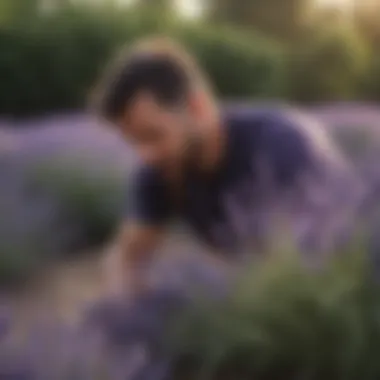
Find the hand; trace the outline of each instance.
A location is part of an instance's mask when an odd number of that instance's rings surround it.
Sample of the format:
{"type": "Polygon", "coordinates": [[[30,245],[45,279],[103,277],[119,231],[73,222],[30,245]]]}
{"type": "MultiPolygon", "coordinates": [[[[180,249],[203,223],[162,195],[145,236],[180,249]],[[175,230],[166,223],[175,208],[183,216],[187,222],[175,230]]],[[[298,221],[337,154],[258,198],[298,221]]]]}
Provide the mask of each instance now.
{"type": "Polygon", "coordinates": [[[101,263],[103,271],[103,279],[105,296],[114,298],[114,297],[118,298],[122,297],[126,298],[128,293],[127,285],[124,277],[126,276],[122,273],[120,259],[121,258],[119,248],[115,246],[109,249],[101,263]]]}
{"type": "Polygon", "coordinates": [[[104,285],[106,296],[114,298],[134,299],[150,291],[152,286],[148,280],[147,272],[145,265],[141,265],[132,267],[120,264],[120,256],[117,251],[116,251],[106,256],[104,278],[105,285],[104,285]]]}

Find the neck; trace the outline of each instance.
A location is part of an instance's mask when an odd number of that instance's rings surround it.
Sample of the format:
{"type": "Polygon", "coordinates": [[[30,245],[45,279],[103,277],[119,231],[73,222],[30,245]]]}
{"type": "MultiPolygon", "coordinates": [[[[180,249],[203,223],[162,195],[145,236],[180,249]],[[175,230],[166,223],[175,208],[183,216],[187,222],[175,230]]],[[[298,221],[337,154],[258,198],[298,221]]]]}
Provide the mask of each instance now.
{"type": "Polygon", "coordinates": [[[204,130],[205,131],[203,137],[202,157],[200,157],[201,162],[200,167],[203,172],[211,172],[217,169],[221,161],[224,154],[225,148],[226,138],[224,129],[222,123],[222,119],[219,113],[216,113],[214,118],[213,116],[208,125],[204,130]]]}

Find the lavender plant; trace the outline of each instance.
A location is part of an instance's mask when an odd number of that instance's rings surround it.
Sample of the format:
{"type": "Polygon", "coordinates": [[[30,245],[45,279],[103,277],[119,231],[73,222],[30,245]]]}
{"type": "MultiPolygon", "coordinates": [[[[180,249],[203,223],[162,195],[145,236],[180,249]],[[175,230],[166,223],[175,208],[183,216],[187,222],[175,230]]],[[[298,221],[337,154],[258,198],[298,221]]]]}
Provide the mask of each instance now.
{"type": "Polygon", "coordinates": [[[24,278],[29,275],[43,263],[53,256],[53,252],[59,251],[62,237],[57,232],[56,228],[58,221],[58,216],[55,212],[54,206],[49,198],[40,196],[31,192],[26,182],[20,177],[14,176],[16,173],[12,172],[13,176],[8,176],[5,171],[1,171],[3,179],[0,191],[0,281],[2,285],[11,281],[24,278]]]}
{"type": "MultiPolygon", "coordinates": [[[[233,379],[376,380],[380,375],[377,357],[380,353],[379,290],[371,272],[380,257],[376,244],[370,249],[372,264],[364,263],[369,247],[352,245],[353,253],[340,248],[336,257],[325,260],[319,271],[308,271],[296,250],[285,252],[285,243],[268,260],[258,261],[246,268],[239,280],[200,260],[177,260],[157,264],[152,270],[158,277],[156,291],[129,304],[124,300],[104,300],[83,311],[83,322],[74,326],[48,315],[36,325],[30,327],[28,334],[15,342],[11,335],[1,334],[0,355],[0,378],[6,380],[17,379],[32,380],[158,380],[197,379],[233,379]]],[[[4,266],[29,269],[40,264],[45,260],[45,253],[57,252],[61,239],[70,239],[61,224],[63,214],[82,234],[97,235],[110,228],[117,219],[122,176],[111,174],[108,169],[86,172],[91,165],[79,165],[77,158],[67,161],[44,162],[43,170],[31,173],[37,181],[28,182],[31,177],[7,168],[6,186],[0,188],[1,196],[0,259],[4,266]],[[114,197],[108,202],[111,189],[114,197]]],[[[331,245],[342,234],[352,238],[353,224],[359,216],[367,217],[367,210],[373,210],[379,201],[373,186],[378,175],[373,171],[369,189],[344,176],[332,181],[330,175],[335,168],[328,168],[322,182],[301,177],[293,194],[280,199],[264,156],[260,173],[267,179],[252,197],[252,183],[240,183],[224,200],[231,222],[231,226],[214,226],[214,238],[227,245],[243,238],[252,241],[255,255],[279,231],[272,227],[279,215],[291,216],[291,223],[284,219],[294,236],[307,246],[331,245]],[[330,184],[329,191],[321,185],[324,180],[330,184]]],[[[372,226],[374,238],[379,232],[375,222],[372,226]]]]}
{"type": "Polygon", "coordinates": [[[122,215],[123,209],[123,201],[125,189],[125,176],[106,167],[86,165],[80,164],[72,156],[70,160],[57,159],[53,162],[46,162],[38,166],[35,171],[33,177],[34,184],[40,187],[47,195],[55,199],[57,208],[66,219],[67,224],[75,225],[79,234],[82,238],[82,244],[99,244],[109,239],[122,215]]]}
{"type": "Polygon", "coordinates": [[[280,256],[276,255],[264,264],[249,269],[238,283],[230,297],[222,302],[202,301],[185,319],[177,339],[179,356],[176,370],[177,378],[234,379],[376,379],[379,375],[380,367],[376,359],[380,349],[377,342],[380,331],[380,326],[377,318],[379,307],[379,288],[368,278],[368,265],[361,250],[355,250],[329,262],[323,271],[307,271],[297,255],[291,254],[280,256]],[[185,377],[189,362],[193,364],[191,369],[192,377],[185,377]]]}
{"type": "MultiPolygon", "coordinates": [[[[106,300],[86,310],[82,324],[73,326],[47,318],[32,329],[30,334],[11,351],[7,348],[0,351],[0,373],[26,371],[29,377],[19,377],[27,379],[93,379],[122,380],[217,379],[321,379],[377,379],[380,373],[378,362],[380,327],[378,319],[380,290],[368,274],[368,263],[360,245],[342,255],[330,259],[321,271],[308,271],[296,251],[273,252],[268,260],[248,266],[230,286],[230,291],[222,297],[216,297],[214,290],[223,286],[223,280],[206,282],[203,276],[203,294],[189,292],[191,284],[186,287],[163,285],[144,297],[128,303],[124,300],[106,300]],[[15,352],[15,366],[9,370],[9,359],[5,360],[9,352],[15,352]]],[[[198,272],[215,270],[198,262],[198,272]]],[[[186,274],[187,266],[180,266],[176,270],[186,274]]]]}

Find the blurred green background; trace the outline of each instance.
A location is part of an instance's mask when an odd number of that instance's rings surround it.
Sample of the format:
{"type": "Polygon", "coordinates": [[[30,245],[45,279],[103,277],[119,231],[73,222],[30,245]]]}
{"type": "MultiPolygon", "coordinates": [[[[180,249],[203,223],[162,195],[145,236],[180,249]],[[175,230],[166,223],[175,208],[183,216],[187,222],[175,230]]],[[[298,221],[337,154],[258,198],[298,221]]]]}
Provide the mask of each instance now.
{"type": "Polygon", "coordinates": [[[284,98],[301,102],[314,102],[352,100],[375,101],[380,99],[380,6],[379,1],[351,0],[182,0],[13,0],[1,0],[0,7],[0,114],[21,115],[80,108],[84,104],[89,90],[106,62],[121,45],[125,45],[139,37],[157,33],[174,36],[186,44],[207,71],[219,95],[225,98],[274,99],[284,98]]]}

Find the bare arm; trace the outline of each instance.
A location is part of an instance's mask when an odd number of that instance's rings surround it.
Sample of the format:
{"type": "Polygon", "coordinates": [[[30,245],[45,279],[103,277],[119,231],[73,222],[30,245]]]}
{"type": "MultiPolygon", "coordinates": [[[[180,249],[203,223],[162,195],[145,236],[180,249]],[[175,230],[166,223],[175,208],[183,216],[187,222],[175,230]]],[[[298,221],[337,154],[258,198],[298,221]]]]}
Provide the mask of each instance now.
{"type": "Polygon", "coordinates": [[[155,251],[159,246],[162,240],[163,232],[161,228],[129,223],[122,227],[117,238],[116,245],[107,256],[106,261],[106,278],[107,284],[111,292],[116,295],[124,295],[133,296],[142,292],[147,288],[146,266],[149,264],[155,251]]]}

